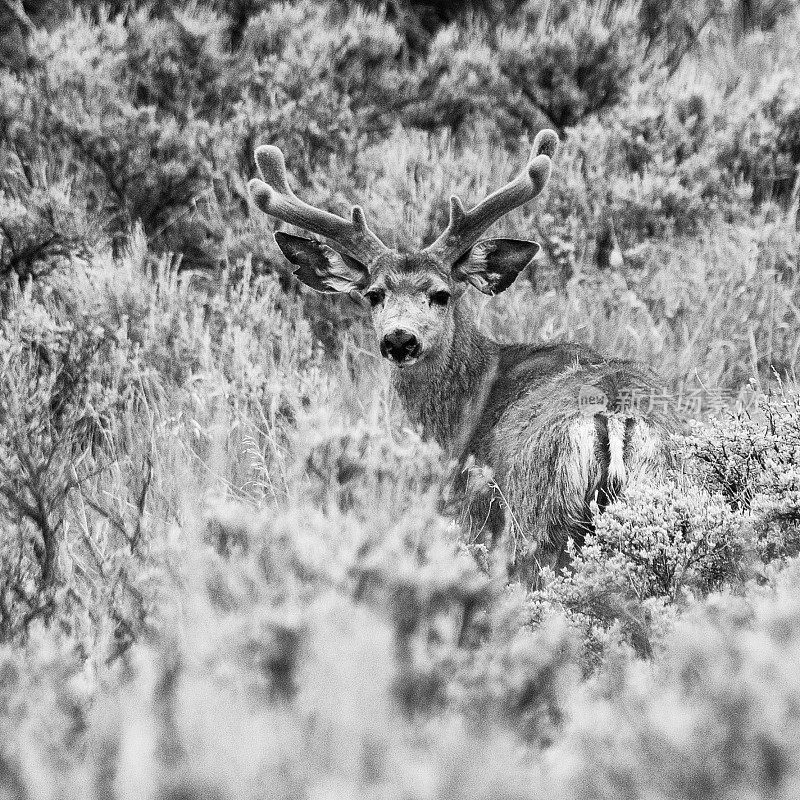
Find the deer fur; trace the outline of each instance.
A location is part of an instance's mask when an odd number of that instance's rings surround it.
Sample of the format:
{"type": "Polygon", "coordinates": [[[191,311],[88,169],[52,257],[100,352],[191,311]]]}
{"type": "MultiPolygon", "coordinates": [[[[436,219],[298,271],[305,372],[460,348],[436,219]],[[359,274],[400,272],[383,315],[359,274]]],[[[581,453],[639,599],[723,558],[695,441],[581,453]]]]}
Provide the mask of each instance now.
{"type": "Polygon", "coordinates": [[[463,522],[474,539],[495,542],[502,537],[511,549],[511,567],[533,579],[543,564],[556,569],[566,564],[566,544],[571,537],[579,547],[591,525],[591,501],[596,501],[601,509],[622,492],[626,483],[636,474],[661,472],[670,462],[665,444],[674,421],[663,409],[619,411],[624,395],[647,398],[656,385],[656,375],[640,364],[602,357],[590,349],[572,344],[539,345],[500,344],[478,330],[470,303],[463,296],[456,301],[451,339],[419,370],[394,370],[392,383],[408,416],[426,438],[434,439],[456,463],[454,487],[463,522]],[[588,414],[577,403],[582,388],[597,387],[608,400],[608,408],[588,414]]]}

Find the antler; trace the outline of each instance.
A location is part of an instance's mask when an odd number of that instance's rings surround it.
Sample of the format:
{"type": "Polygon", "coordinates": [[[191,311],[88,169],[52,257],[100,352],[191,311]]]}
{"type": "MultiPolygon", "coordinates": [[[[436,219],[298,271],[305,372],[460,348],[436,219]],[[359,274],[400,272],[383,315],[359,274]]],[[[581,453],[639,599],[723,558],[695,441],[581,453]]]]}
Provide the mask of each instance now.
{"type": "Polygon", "coordinates": [[[255,204],[264,212],[283,221],[328,238],[347,254],[368,266],[388,249],[368,227],[361,206],[354,206],[351,213],[351,221],[307,204],[298,198],[288,186],[284,157],[278,146],[264,145],[255,150],[255,160],[263,180],[253,179],[247,184],[255,204]]]}
{"type": "Polygon", "coordinates": [[[537,196],[545,186],[551,174],[551,159],[554,155],[558,144],[558,136],[553,130],[545,129],[536,134],[530,158],[524,170],[510,182],[490,195],[467,213],[460,199],[453,195],[450,200],[450,218],[448,226],[442,233],[426,250],[442,258],[444,262],[451,264],[472,247],[492,224],[507,213],[537,196]]]}

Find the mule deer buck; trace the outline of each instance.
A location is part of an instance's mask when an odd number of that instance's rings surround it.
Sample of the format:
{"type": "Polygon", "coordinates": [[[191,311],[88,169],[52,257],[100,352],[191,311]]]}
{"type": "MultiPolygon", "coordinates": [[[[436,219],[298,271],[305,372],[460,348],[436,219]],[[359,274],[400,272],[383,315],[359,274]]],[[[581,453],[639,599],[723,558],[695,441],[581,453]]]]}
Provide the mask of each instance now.
{"type": "Polygon", "coordinates": [[[499,344],[480,331],[464,295],[469,285],[490,296],[506,290],[540,250],[537,243],[512,239],[481,239],[482,234],[504,214],[536,197],[548,182],[558,137],[548,129],[536,136],[528,165],[512,180],[467,212],[458,197],[451,197],[449,225],[433,243],[418,252],[400,253],[390,249],[369,229],[361,207],[353,207],[350,220],[303,203],[288,186],[283,153],[274,146],[259,146],[254,155],[263,180],[253,179],[248,186],[255,204],[268,215],[325,238],[331,244],[278,231],[274,237],[301,282],[320,292],[358,293],[369,301],[381,355],[393,366],[393,384],[410,419],[461,465],[455,487],[462,500],[462,517],[472,531],[490,541],[505,535],[512,546],[516,570],[535,578],[542,563],[557,568],[567,563],[566,544],[571,535],[579,546],[591,521],[590,502],[595,498],[601,507],[617,496],[633,471],[657,468],[664,458],[665,420],[653,414],[619,408],[624,395],[651,392],[653,383],[648,371],[632,363],[608,358],[573,344],[546,345],[499,344]],[[492,478],[488,483],[475,478],[488,472],[492,478]]]}

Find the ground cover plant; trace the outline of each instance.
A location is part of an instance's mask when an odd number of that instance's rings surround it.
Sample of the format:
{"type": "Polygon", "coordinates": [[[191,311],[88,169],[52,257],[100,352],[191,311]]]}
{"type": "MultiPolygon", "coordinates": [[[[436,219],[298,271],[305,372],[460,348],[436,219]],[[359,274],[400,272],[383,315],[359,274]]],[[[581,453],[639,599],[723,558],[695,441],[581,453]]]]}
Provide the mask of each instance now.
{"type": "Polygon", "coordinates": [[[799,787],[800,689],[800,402],[795,375],[800,351],[800,140],[800,19],[794,2],[633,3],[628,0],[469,3],[364,2],[74,3],[0,2],[0,798],[454,797],[559,798],[796,797],[799,787]],[[651,361],[664,375],[664,397],[701,392],[758,399],[689,418],[672,445],[681,468],[667,480],[638,480],[600,515],[568,572],[546,575],[538,590],[508,581],[501,555],[464,535],[449,512],[445,456],[405,424],[357,303],[302,292],[245,193],[255,144],[272,141],[284,150],[299,195],[339,212],[357,200],[387,243],[429,242],[443,225],[450,193],[476,201],[512,173],[539,127],[557,127],[563,141],[552,182],[540,200],[497,223],[498,235],[528,235],[544,245],[528,274],[499,299],[476,301],[483,328],[506,340],[585,342],[606,353],[651,361]]]}

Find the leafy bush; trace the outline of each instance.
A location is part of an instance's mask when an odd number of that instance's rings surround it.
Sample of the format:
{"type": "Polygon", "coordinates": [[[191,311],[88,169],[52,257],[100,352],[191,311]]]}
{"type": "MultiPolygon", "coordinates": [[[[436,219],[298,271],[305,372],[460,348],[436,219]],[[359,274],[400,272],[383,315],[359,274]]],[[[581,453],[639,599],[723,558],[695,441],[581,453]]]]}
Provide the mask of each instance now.
{"type": "Polygon", "coordinates": [[[574,552],[570,569],[561,575],[552,575],[533,600],[536,618],[543,619],[553,607],[563,609],[571,625],[576,627],[584,644],[585,668],[590,671],[602,665],[608,650],[626,641],[641,656],[651,656],[671,626],[675,613],[668,604],[684,605],[688,597],[700,597],[740,583],[747,569],[745,555],[750,546],[749,531],[742,519],[728,509],[719,498],[712,498],[702,489],[670,482],[657,485],[646,483],[630,486],[624,498],[611,504],[604,513],[596,515],[594,529],[579,552],[574,552]]]}
{"type": "Polygon", "coordinates": [[[797,566],[783,575],[775,590],[745,599],[723,594],[692,610],[667,638],[663,657],[653,668],[644,664],[621,665],[599,687],[577,703],[562,744],[553,751],[554,779],[566,796],[627,797],[723,797],[746,793],[756,797],[791,795],[796,779],[796,756],[791,743],[798,725],[794,709],[796,688],[789,671],[797,643],[797,566]]]}
{"type": "Polygon", "coordinates": [[[561,128],[571,125],[619,100],[626,92],[632,64],[630,44],[635,19],[628,8],[596,8],[589,2],[570,8],[556,4],[544,11],[539,5],[531,4],[516,22],[487,31],[485,23],[477,22],[471,27],[451,27],[439,33],[431,46],[421,87],[422,98],[412,106],[407,116],[413,125],[431,129],[447,125],[458,132],[488,125],[495,125],[506,141],[514,141],[520,134],[549,125],[561,128]]]}
{"type": "Polygon", "coordinates": [[[800,414],[797,396],[779,383],[775,397],[761,400],[756,415],[742,414],[726,419],[712,420],[708,426],[696,428],[687,441],[687,447],[698,472],[706,484],[721,492],[731,507],[748,511],[753,515],[759,554],[764,562],[796,556],[800,551],[800,414]]]}

